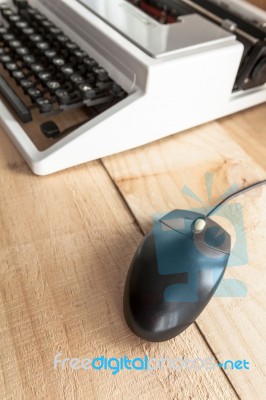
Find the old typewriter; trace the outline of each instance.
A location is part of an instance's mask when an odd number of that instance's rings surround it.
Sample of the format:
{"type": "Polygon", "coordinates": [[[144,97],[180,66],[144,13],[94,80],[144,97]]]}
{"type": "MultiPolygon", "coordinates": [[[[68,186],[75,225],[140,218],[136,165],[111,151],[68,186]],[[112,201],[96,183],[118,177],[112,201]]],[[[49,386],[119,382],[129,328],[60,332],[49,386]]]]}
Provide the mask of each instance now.
{"type": "Polygon", "coordinates": [[[66,0],[15,0],[11,2],[0,2],[0,119],[6,131],[34,173],[44,175],[115,153],[129,149],[263,102],[266,98],[266,12],[240,0],[66,0]]]}

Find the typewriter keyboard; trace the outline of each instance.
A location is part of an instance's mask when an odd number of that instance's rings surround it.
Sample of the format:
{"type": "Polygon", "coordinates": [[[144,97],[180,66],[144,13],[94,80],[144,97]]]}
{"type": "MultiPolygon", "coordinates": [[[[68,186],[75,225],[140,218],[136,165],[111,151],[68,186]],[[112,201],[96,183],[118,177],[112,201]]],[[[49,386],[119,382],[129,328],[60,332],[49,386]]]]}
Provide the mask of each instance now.
{"type": "Polygon", "coordinates": [[[44,150],[85,122],[98,115],[121,100],[127,95],[121,87],[111,79],[107,71],[60,29],[40,12],[31,6],[24,0],[17,0],[11,5],[4,3],[0,4],[1,17],[0,22],[0,90],[1,98],[8,106],[36,146],[40,150],[44,150]]]}

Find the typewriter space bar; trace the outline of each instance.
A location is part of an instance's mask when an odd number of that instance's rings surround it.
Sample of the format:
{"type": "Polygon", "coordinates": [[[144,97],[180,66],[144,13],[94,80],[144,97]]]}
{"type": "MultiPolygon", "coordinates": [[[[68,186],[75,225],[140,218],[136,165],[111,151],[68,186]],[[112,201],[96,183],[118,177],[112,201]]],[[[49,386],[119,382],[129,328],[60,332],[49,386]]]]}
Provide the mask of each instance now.
{"type": "Polygon", "coordinates": [[[9,103],[20,118],[24,123],[28,122],[32,120],[32,116],[30,111],[13,90],[2,76],[0,74],[0,92],[9,103]]]}

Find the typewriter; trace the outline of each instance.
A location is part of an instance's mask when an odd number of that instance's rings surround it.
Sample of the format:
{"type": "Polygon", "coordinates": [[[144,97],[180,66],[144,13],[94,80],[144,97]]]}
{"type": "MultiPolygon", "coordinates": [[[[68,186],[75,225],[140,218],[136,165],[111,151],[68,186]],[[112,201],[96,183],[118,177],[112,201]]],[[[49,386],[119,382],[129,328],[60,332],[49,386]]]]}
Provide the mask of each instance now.
{"type": "Polygon", "coordinates": [[[5,130],[35,174],[44,175],[145,144],[166,136],[266,101],[266,12],[240,0],[56,0],[15,0],[11,2],[0,2],[0,119],[5,130]]]}

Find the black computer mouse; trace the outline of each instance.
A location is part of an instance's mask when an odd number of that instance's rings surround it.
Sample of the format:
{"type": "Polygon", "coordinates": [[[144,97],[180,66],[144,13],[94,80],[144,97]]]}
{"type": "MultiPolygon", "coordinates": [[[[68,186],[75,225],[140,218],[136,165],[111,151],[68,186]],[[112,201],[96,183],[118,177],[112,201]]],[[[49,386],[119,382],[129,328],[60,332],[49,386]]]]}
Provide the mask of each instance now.
{"type": "Polygon", "coordinates": [[[172,338],[184,331],[198,317],[212,297],[222,278],[229,258],[231,241],[230,236],[224,229],[212,220],[199,213],[182,210],[173,210],[155,223],[152,230],[147,233],[135,254],[130,267],[126,281],[124,293],[124,313],[127,324],[135,334],[144,339],[154,342],[164,341],[172,338]]]}

